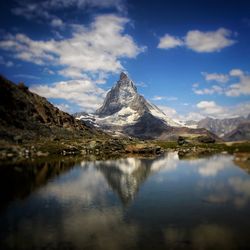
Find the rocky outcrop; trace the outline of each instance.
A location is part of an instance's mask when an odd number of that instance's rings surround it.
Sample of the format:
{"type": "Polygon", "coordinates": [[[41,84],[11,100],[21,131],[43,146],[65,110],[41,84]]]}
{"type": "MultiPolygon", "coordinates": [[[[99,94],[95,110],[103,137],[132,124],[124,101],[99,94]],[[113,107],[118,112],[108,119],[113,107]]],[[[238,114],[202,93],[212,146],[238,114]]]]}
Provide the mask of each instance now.
{"type": "Polygon", "coordinates": [[[234,130],[224,136],[224,140],[229,141],[237,141],[250,140],[250,122],[244,122],[240,124],[234,130]]]}
{"type": "Polygon", "coordinates": [[[77,120],[72,116],[60,110],[50,103],[45,98],[31,92],[28,89],[23,83],[17,85],[1,76],[0,79],[0,139],[9,141],[20,142],[24,140],[30,140],[42,138],[68,138],[91,137],[103,134],[96,130],[77,120]]]}
{"type": "Polygon", "coordinates": [[[202,120],[201,120],[197,123],[197,127],[200,128],[205,128],[215,134],[220,137],[222,137],[229,133],[237,128],[237,126],[241,124],[242,123],[246,122],[247,119],[243,117],[230,118],[226,119],[216,119],[208,117],[202,120]]]}

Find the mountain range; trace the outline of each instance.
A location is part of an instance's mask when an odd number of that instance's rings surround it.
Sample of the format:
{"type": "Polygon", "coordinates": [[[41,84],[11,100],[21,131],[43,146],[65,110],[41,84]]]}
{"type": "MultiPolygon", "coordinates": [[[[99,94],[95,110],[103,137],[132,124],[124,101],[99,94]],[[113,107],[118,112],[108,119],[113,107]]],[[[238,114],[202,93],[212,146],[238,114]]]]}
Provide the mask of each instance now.
{"type": "Polygon", "coordinates": [[[20,139],[25,140],[35,140],[43,138],[60,139],[89,138],[115,135],[125,137],[129,136],[143,139],[176,140],[179,136],[196,137],[209,137],[219,141],[219,136],[225,140],[250,140],[250,116],[220,120],[220,119],[207,118],[197,122],[190,122],[184,123],[170,118],[162,111],[158,107],[151,103],[138,93],[135,84],[126,74],[122,72],[118,81],[107,94],[102,106],[92,114],[81,112],[71,115],[60,110],[43,97],[31,92],[23,83],[15,84],[0,75],[0,140],[15,141],[20,139]]]}
{"type": "Polygon", "coordinates": [[[205,136],[215,137],[212,133],[203,128],[194,128],[191,126],[186,126],[181,122],[170,118],[162,111],[158,107],[151,103],[138,93],[135,85],[131,79],[123,72],[122,72],[118,81],[107,94],[102,106],[93,114],[79,113],[74,114],[77,120],[81,120],[88,124],[113,134],[136,137],[140,139],[176,139],[179,135],[200,136],[200,135],[205,136]]]}

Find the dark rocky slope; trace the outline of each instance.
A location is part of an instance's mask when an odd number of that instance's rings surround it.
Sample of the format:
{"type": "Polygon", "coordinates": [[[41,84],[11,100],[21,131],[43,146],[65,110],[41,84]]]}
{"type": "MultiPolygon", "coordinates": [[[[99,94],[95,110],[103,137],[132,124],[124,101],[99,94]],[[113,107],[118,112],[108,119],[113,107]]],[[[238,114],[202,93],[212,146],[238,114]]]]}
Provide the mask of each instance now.
{"type": "Polygon", "coordinates": [[[236,129],[235,129],[229,133],[224,136],[224,140],[229,141],[241,141],[246,140],[250,141],[250,122],[244,122],[240,124],[239,124],[236,129]]]}
{"type": "Polygon", "coordinates": [[[25,140],[31,140],[45,138],[63,139],[70,138],[78,138],[83,137],[90,138],[94,136],[102,134],[94,128],[91,128],[82,122],[78,121],[70,115],[60,110],[54,106],[43,97],[29,91],[27,87],[22,83],[17,85],[1,76],[0,77],[0,139],[8,141],[25,140]]]}

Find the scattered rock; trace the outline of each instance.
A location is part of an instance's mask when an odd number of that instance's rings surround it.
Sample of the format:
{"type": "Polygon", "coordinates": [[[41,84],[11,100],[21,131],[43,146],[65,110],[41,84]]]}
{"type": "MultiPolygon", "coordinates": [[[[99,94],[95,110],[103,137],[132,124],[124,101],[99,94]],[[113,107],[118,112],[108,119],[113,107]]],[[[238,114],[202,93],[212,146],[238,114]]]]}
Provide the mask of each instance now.
{"type": "Polygon", "coordinates": [[[185,138],[181,136],[179,136],[177,140],[178,145],[183,146],[181,145],[188,144],[188,143],[185,139],[185,138]]]}
{"type": "Polygon", "coordinates": [[[215,139],[209,136],[200,136],[199,138],[198,136],[198,141],[202,143],[215,143],[215,139]]]}

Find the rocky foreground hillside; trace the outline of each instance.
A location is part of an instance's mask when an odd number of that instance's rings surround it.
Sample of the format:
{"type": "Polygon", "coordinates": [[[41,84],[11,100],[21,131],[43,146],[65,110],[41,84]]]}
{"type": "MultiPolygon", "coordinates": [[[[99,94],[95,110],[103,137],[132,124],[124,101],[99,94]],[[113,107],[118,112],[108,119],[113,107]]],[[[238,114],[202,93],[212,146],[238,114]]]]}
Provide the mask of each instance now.
{"type": "Polygon", "coordinates": [[[26,140],[32,140],[44,138],[58,139],[75,138],[90,138],[95,136],[99,136],[103,134],[94,128],[91,128],[82,122],[78,121],[70,115],[58,109],[44,98],[34,93],[30,92],[28,88],[22,83],[17,85],[1,76],[0,79],[0,139],[11,142],[16,142],[26,140]]]}
{"type": "Polygon", "coordinates": [[[235,129],[228,133],[223,137],[224,140],[229,141],[241,141],[246,140],[250,141],[250,121],[245,121],[247,122],[240,123],[235,129]]]}

